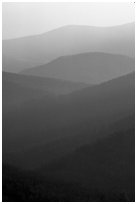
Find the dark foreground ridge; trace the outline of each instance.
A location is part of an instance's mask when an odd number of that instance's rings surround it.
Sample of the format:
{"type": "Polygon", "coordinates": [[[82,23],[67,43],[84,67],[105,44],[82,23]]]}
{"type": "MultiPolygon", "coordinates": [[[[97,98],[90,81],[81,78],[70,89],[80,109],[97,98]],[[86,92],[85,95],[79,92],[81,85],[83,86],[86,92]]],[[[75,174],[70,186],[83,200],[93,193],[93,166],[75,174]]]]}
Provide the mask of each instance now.
{"type": "Polygon", "coordinates": [[[73,202],[103,202],[107,201],[112,202],[110,201],[118,202],[116,201],[127,202],[134,202],[134,198],[129,198],[126,192],[122,191],[106,192],[101,192],[97,189],[92,190],[89,188],[85,188],[77,184],[67,183],[60,182],[55,180],[52,181],[48,179],[40,177],[39,175],[33,172],[22,171],[14,167],[3,164],[3,184],[2,189],[3,187],[2,196],[2,202],[73,202]]]}
{"type": "MultiPolygon", "coordinates": [[[[3,201],[24,202],[32,201],[39,202],[39,201],[46,202],[60,202],[74,202],[79,201],[88,202],[99,201],[97,202],[125,201],[130,202],[135,200],[135,114],[134,73],[127,75],[96,86],[85,88],[67,95],[57,97],[45,96],[36,100],[29,100],[18,108],[14,104],[7,109],[8,105],[3,108],[3,190],[3,201]]],[[[12,99],[12,95],[8,95],[12,99]]]]}

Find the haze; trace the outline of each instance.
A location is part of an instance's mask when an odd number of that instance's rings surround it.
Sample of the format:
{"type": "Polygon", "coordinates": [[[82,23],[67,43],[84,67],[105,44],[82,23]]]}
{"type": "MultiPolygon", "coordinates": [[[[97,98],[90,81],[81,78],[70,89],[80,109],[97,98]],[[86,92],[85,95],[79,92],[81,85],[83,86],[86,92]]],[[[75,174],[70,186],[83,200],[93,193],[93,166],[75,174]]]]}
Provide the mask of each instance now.
{"type": "Polygon", "coordinates": [[[40,33],[47,32],[56,28],[67,25],[80,25],[99,26],[104,27],[108,26],[112,26],[124,24],[134,22],[134,13],[135,5],[132,3],[108,3],[104,4],[100,3],[59,3],[12,3],[6,2],[8,3],[3,3],[2,14],[2,25],[3,39],[7,39],[16,38],[24,36],[40,34],[40,33]]]}
{"type": "Polygon", "coordinates": [[[135,40],[134,3],[40,3],[3,3],[3,29],[2,52],[2,202],[135,202],[135,40]]]}

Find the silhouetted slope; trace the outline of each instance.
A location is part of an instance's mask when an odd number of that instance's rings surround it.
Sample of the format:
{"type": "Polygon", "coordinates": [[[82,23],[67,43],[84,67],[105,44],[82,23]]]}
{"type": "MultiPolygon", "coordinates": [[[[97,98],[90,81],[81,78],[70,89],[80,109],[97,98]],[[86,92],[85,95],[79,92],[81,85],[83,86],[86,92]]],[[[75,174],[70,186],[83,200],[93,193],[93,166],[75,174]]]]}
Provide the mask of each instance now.
{"type": "Polygon", "coordinates": [[[135,143],[134,116],[118,121],[115,125],[115,130],[113,134],[101,139],[93,145],[93,144],[84,145],[72,154],[59,161],[54,163],[49,167],[42,170],[46,175],[48,171],[48,174],[53,178],[57,178],[63,181],[67,181],[71,183],[76,182],[85,186],[90,186],[91,189],[98,189],[103,192],[104,191],[109,191],[113,192],[118,191],[123,191],[129,200],[131,197],[134,198],[135,178],[135,143]]]}
{"type": "Polygon", "coordinates": [[[133,59],[125,56],[119,55],[115,55],[103,53],[83,53],[85,54],[80,54],[71,56],[67,56],[61,57],[55,60],[48,64],[33,68],[27,69],[21,73],[29,75],[42,76],[56,78],[60,79],[87,83],[94,84],[98,84],[112,79],[127,74],[135,70],[135,64],[133,59]]]}
{"type": "Polygon", "coordinates": [[[31,61],[16,57],[17,56],[9,56],[6,54],[2,54],[2,70],[6,71],[7,72],[14,72],[16,73],[18,69],[21,70],[28,68],[30,68],[36,66],[36,63],[34,63],[31,61]]]}
{"type": "MultiPolygon", "coordinates": [[[[23,70],[23,65],[22,60],[28,63],[28,67],[41,65],[49,62],[61,56],[66,55],[71,55],[80,53],[91,52],[103,52],[107,53],[127,55],[127,56],[134,57],[134,45],[135,40],[134,33],[135,27],[134,23],[130,23],[132,24],[127,24],[119,26],[102,28],[98,27],[82,26],[65,26],[51,31],[40,35],[32,36],[10,40],[3,40],[2,45],[3,43],[3,56],[9,57],[9,61],[11,58],[11,65],[12,63],[12,59],[17,59],[17,60],[21,59],[20,64],[17,68],[11,69],[8,67],[2,66],[8,70],[18,72],[23,70]]],[[[25,64],[24,69],[27,68],[25,64]]]]}
{"type": "Polygon", "coordinates": [[[36,99],[40,99],[41,97],[45,96],[53,98],[53,96],[57,96],[61,94],[67,94],[72,92],[83,88],[88,86],[86,84],[78,83],[73,83],[68,81],[64,81],[55,79],[38,77],[19,75],[21,74],[15,74],[6,72],[2,72],[2,93],[3,99],[2,97],[3,107],[3,111],[8,111],[20,108],[24,105],[25,102],[36,99]]]}
{"type": "Polygon", "coordinates": [[[2,201],[5,202],[82,202],[80,201],[87,202],[91,202],[96,201],[100,202],[107,201],[111,202],[112,201],[134,201],[134,198],[128,199],[130,198],[127,198],[126,194],[121,191],[117,192],[112,192],[108,191],[108,192],[103,191],[101,192],[97,189],[92,190],[89,188],[85,188],[82,186],[78,184],[72,183],[67,183],[60,181],[57,179],[53,179],[46,177],[42,177],[40,173],[38,172],[33,172],[23,171],[12,166],[7,165],[3,164],[2,187],[2,201]]]}
{"type": "MultiPolygon", "coordinates": [[[[8,83],[13,83],[17,85],[17,86],[21,86],[29,90],[30,89],[33,91],[39,92],[40,94],[44,93],[45,94],[56,94],[54,95],[63,94],[67,94],[80,89],[87,87],[87,85],[82,83],[72,83],[72,82],[55,79],[42,77],[28,76],[24,75],[16,74],[5,72],[4,71],[2,75],[3,85],[3,92],[5,95],[9,95],[11,92],[11,90],[9,89],[4,90],[8,83]]],[[[19,96],[17,92],[16,97],[17,99],[19,96]]],[[[18,88],[18,90],[19,91],[21,95],[22,93],[18,88]]],[[[37,97],[38,92],[36,95],[35,98],[39,97],[38,96],[37,97]]],[[[17,89],[16,87],[15,90],[17,89]]],[[[27,94],[27,90],[26,91],[27,94]]]]}
{"type": "Polygon", "coordinates": [[[118,201],[123,201],[130,202],[135,200],[134,193],[134,182],[135,168],[134,163],[135,149],[134,116],[118,121],[115,125],[115,132],[111,135],[100,140],[93,145],[93,144],[84,145],[72,154],[59,161],[55,161],[52,165],[45,167],[39,171],[35,172],[22,171],[11,166],[3,164],[3,201],[36,201],[44,201],[42,202],[51,201],[64,201],[68,202],[73,201],[92,201],[107,201],[111,202],[118,201]]]}
{"type": "Polygon", "coordinates": [[[87,191],[78,185],[66,184],[64,182],[56,181],[46,178],[41,177],[37,172],[21,171],[23,170],[16,168],[15,167],[3,164],[3,176],[2,174],[3,182],[2,180],[3,187],[2,198],[3,202],[27,202],[31,201],[35,202],[42,201],[40,202],[57,201],[83,201],[88,199],[88,197],[89,193],[85,192],[87,191]]]}
{"type": "Polygon", "coordinates": [[[64,96],[50,98],[44,97],[38,100],[34,100],[25,104],[21,109],[17,109],[13,114],[7,114],[3,113],[3,155],[4,161],[8,161],[14,164],[23,166],[25,168],[36,168],[52,161],[54,161],[67,154],[70,153],[82,145],[95,142],[101,137],[112,134],[115,130],[113,125],[116,121],[134,114],[135,109],[134,104],[135,99],[134,86],[135,88],[134,79],[134,73],[130,74],[94,87],[86,88],[80,91],[64,96]]]}
{"type": "Polygon", "coordinates": [[[2,99],[3,103],[3,110],[6,110],[6,108],[11,108],[19,106],[25,102],[26,101],[31,100],[38,97],[38,98],[44,95],[44,92],[43,95],[41,91],[41,93],[38,91],[33,90],[35,89],[31,89],[27,87],[22,86],[18,84],[16,84],[16,82],[3,81],[2,85],[3,85],[2,99]]]}

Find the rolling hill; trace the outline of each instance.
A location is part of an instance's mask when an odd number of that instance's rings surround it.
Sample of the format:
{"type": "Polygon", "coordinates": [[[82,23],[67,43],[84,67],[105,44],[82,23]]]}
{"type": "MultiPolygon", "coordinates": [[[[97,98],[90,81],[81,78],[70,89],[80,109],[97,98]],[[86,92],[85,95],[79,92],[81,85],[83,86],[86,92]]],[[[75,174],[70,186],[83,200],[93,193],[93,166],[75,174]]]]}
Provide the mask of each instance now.
{"type": "MultiPolygon", "coordinates": [[[[45,93],[47,92],[51,94],[57,94],[55,95],[62,94],[67,94],[72,92],[86,87],[90,85],[88,85],[83,83],[75,83],[68,81],[55,79],[53,78],[44,77],[28,76],[27,75],[11,73],[7,72],[3,72],[2,76],[3,82],[12,82],[17,84],[15,85],[21,85],[21,86],[45,92],[45,93]]],[[[9,90],[6,91],[9,92],[9,90]]],[[[3,92],[5,92],[4,90],[3,92]]]]}
{"type": "Polygon", "coordinates": [[[134,198],[135,176],[135,141],[134,116],[130,116],[132,117],[122,119],[116,123],[115,129],[114,133],[106,136],[105,138],[101,139],[94,144],[90,144],[84,145],[71,154],[64,158],[59,161],[57,161],[50,166],[43,168],[42,171],[44,175],[49,175],[49,177],[58,179],[58,180],[71,183],[76,183],[82,185],[86,187],[90,187],[91,192],[96,189],[101,192],[121,192],[128,200],[132,200],[134,198]]]}
{"type": "MultiPolygon", "coordinates": [[[[10,111],[3,109],[3,196],[3,201],[55,201],[101,201],[125,201],[130,202],[135,200],[135,119],[134,115],[135,109],[135,72],[129,74],[106,82],[99,85],[83,88],[72,93],[52,97],[48,95],[26,101],[21,107],[11,108],[10,111]]],[[[8,90],[12,90],[15,84],[15,90],[18,86],[19,93],[15,91],[15,97],[21,93],[25,86],[18,85],[26,82],[27,92],[33,83],[29,81],[30,77],[23,76],[19,79],[15,74],[4,75],[9,83],[8,90]],[[17,78],[16,83],[12,82],[17,78]]],[[[9,93],[8,100],[13,97],[9,93]]]]}
{"type": "Polygon", "coordinates": [[[64,56],[57,59],[45,65],[44,65],[37,67],[28,69],[21,72],[22,74],[39,76],[48,77],[64,80],[67,80],[75,82],[80,82],[92,84],[97,84],[116,78],[120,76],[125,75],[135,70],[134,69],[135,64],[134,59],[124,56],[120,55],[116,55],[105,53],[84,53],[76,55],[68,56],[64,56]]]}
{"type": "MultiPolygon", "coordinates": [[[[34,62],[27,60],[27,61],[24,59],[14,57],[16,56],[11,56],[13,57],[6,55],[8,54],[2,54],[2,69],[6,72],[11,72],[16,73],[18,69],[25,69],[29,67],[30,68],[35,66],[36,64],[37,63],[32,63],[34,62]]],[[[38,63],[37,65],[39,65],[38,63]]]]}
{"type": "Polygon", "coordinates": [[[45,78],[32,76],[26,76],[18,74],[13,73],[3,72],[2,75],[2,83],[3,93],[2,91],[3,97],[3,109],[12,108],[13,108],[14,105],[17,109],[18,106],[23,105],[24,102],[35,99],[40,98],[45,95],[49,95],[46,97],[52,97],[52,94],[56,96],[62,94],[67,94],[80,89],[87,87],[87,85],[86,84],[78,83],[74,83],[67,81],[58,80],[49,78],[45,78]]]}
{"type": "Polygon", "coordinates": [[[115,130],[114,123],[117,121],[130,116],[134,114],[135,107],[134,106],[135,93],[134,86],[134,73],[110,81],[97,86],[82,89],[74,93],[58,97],[51,98],[45,97],[25,103],[23,107],[10,114],[3,112],[3,161],[7,161],[22,167],[27,168],[34,169],[52,162],[72,152],[77,148],[86,144],[95,142],[100,138],[112,134],[115,130]]]}
{"type": "Polygon", "coordinates": [[[67,26],[62,27],[40,35],[32,36],[21,38],[9,40],[3,40],[2,44],[3,50],[3,57],[8,58],[8,63],[3,60],[3,69],[12,72],[19,72],[30,67],[35,66],[41,65],[49,62],[61,56],[68,55],[72,55],[80,53],[91,52],[102,52],[129,56],[134,58],[134,44],[135,40],[134,33],[134,23],[130,23],[132,24],[127,24],[119,26],[102,28],[102,27],[78,26],[73,25],[67,26]],[[11,66],[13,63],[13,59],[18,61],[18,67],[13,67],[13,70],[11,66]]]}

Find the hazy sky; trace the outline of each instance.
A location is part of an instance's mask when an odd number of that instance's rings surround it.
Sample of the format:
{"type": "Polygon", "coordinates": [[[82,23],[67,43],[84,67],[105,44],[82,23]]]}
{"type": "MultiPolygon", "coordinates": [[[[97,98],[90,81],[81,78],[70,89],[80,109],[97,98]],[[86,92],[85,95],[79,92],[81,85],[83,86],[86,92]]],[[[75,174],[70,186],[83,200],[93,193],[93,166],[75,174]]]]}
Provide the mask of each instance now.
{"type": "Polygon", "coordinates": [[[2,27],[3,39],[13,38],[30,35],[33,35],[41,33],[66,25],[74,24],[75,25],[80,25],[103,26],[111,26],[123,24],[135,21],[134,20],[134,11],[135,7],[134,3],[3,3],[2,12],[2,27]]]}

